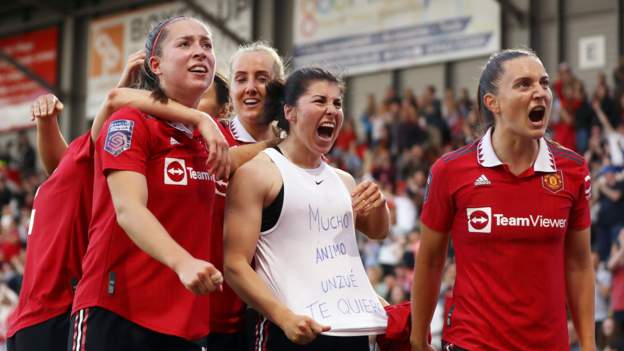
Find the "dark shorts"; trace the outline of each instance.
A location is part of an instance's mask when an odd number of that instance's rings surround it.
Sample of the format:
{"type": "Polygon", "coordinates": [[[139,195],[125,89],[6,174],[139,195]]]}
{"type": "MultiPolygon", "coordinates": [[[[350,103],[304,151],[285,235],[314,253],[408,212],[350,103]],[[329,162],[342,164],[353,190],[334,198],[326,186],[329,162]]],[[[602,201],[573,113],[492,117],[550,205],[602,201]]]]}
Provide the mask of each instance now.
{"type": "Polygon", "coordinates": [[[80,310],[72,316],[69,344],[66,350],[73,351],[107,351],[111,350],[120,351],[203,351],[205,340],[198,342],[192,342],[179,337],[156,332],[138,325],[108,310],[97,307],[93,307],[80,310]]]}
{"type": "Polygon", "coordinates": [[[14,336],[8,339],[7,346],[9,351],[63,351],[67,350],[70,314],[68,310],[68,312],[52,318],[40,323],[24,328],[16,332],[14,336]]]}
{"type": "Polygon", "coordinates": [[[243,331],[238,333],[210,333],[206,338],[206,349],[210,351],[216,350],[233,351],[245,351],[245,339],[243,331]]]}
{"type": "Polygon", "coordinates": [[[246,337],[246,350],[249,351],[310,351],[341,351],[345,350],[354,351],[369,351],[368,336],[343,337],[320,335],[310,343],[305,345],[299,345],[291,342],[280,328],[252,309],[247,309],[245,321],[246,325],[245,331],[246,337]]]}

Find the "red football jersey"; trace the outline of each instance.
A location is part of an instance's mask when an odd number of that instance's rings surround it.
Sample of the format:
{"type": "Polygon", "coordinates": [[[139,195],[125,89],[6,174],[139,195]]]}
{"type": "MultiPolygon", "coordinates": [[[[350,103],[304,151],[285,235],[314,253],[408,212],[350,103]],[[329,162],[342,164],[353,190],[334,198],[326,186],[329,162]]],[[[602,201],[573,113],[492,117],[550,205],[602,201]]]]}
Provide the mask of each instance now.
{"type": "MultiPolygon", "coordinates": [[[[210,307],[209,306],[210,331],[216,333],[234,333],[242,330],[245,304],[225,281],[223,284],[223,291],[215,291],[209,295],[210,307]]],[[[216,193],[212,219],[211,246],[209,260],[219,271],[223,272],[224,247],[223,246],[223,228],[224,218],[225,198],[227,191],[227,181],[219,180],[216,185],[216,193]]],[[[239,144],[232,133],[229,127],[230,123],[225,126],[219,122],[220,129],[230,146],[234,147],[239,144]]]]}
{"type": "Polygon", "coordinates": [[[74,303],[73,312],[89,307],[96,306],[109,310],[128,320],[154,331],[190,339],[196,339],[209,334],[208,295],[197,296],[183,287],[176,273],[140,250],[117,223],[115,213],[106,179],[106,174],[117,170],[132,171],[145,175],[148,191],[147,207],[160,222],[175,241],[196,258],[209,260],[211,218],[215,191],[214,178],[207,170],[207,154],[204,143],[183,125],[165,122],[149,116],[135,109],[125,108],[114,113],[106,124],[96,144],[93,213],[89,231],[90,241],[83,263],[84,275],[78,286],[74,303]]]}
{"type": "Polygon", "coordinates": [[[491,135],[489,130],[479,141],[444,156],[435,163],[430,173],[421,220],[427,227],[440,232],[450,232],[455,249],[457,274],[453,294],[453,305],[445,319],[443,339],[460,347],[472,350],[568,350],[564,256],[564,242],[567,231],[589,228],[590,224],[588,200],[590,179],[584,159],[577,154],[542,138],[539,142],[539,152],[533,167],[518,176],[513,175],[495,154],[491,142],[491,135]]]}
{"type": "Polygon", "coordinates": [[[25,269],[18,305],[9,319],[8,337],[13,336],[17,331],[65,313],[70,309],[74,295],[72,286],[81,278],[81,261],[86,250],[88,239],[88,226],[91,210],[93,187],[93,144],[90,137],[90,133],[86,133],[75,140],[69,145],[55,171],[38,189],[34,201],[28,234],[25,269]]]}

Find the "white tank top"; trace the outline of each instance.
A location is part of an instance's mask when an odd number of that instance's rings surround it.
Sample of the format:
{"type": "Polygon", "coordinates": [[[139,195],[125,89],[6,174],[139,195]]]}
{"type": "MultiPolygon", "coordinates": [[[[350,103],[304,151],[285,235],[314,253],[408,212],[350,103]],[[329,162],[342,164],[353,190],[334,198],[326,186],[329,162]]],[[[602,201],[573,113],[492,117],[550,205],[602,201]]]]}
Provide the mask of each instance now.
{"type": "Polygon", "coordinates": [[[332,330],[323,334],[339,336],[353,336],[385,333],[388,318],[368,279],[359,254],[354,228],[351,197],[345,185],[333,169],[324,162],[317,169],[304,169],[295,165],[274,149],[265,149],[265,153],[271,158],[281,173],[284,186],[283,206],[275,227],[261,233],[255,255],[255,271],[268,285],[276,297],[295,313],[309,316],[321,324],[330,326],[332,330]]]}

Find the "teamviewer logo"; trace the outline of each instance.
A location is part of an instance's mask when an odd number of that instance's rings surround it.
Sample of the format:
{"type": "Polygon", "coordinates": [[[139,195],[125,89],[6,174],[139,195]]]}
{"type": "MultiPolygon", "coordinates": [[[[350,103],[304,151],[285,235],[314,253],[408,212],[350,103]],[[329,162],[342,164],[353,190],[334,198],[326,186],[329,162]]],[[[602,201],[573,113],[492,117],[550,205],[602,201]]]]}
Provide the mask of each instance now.
{"type": "Polygon", "coordinates": [[[483,233],[491,233],[491,221],[492,217],[491,212],[491,207],[482,207],[480,208],[467,208],[468,232],[483,233]]]}
{"type": "Polygon", "coordinates": [[[187,185],[187,173],[185,167],[185,159],[169,158],[165,158],[164,173],[164,183],[172,185],[187,185]]]}

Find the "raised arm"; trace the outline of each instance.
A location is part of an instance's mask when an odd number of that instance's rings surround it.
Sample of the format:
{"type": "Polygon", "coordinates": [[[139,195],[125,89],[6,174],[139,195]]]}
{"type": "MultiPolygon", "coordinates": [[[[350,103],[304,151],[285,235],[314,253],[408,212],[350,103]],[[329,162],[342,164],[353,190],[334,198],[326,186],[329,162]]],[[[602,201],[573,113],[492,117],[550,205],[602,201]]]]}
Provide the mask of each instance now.
{"type": "Polygon", "coordinates": [[[439,293],[443,268],[445,263],[449,239],[449,234],[435,231],[422,224],[421,231],[422,234],[420,247],[416,259],[413,283],[412,284],[412,325],[410,339],[412,350],[418,351],[425,350],[432,351],[434,350],[428,342],[427,338],[430,325],[436,305],[439,293]]]}
{"type": "Polygon", "coordinates": [[[567,299],[569,307],[582,350],[587,351],[595,350],[594,307],[594,296],[595,292],[594,281],[594,272],[591,260],[590,243],[590,228],[580,230],[571,230],[567,233],[565,241],[565,267],[567,299]]]}
{"type": "Polygon", "coordinates": [[[599,101],[593,101],[592,105],[595,112],[601,124],[605,130],[605,131],[609,133],[614,132],[614,128],[609,121],[608,117],[606,115],[602,109],[599,101]]]}
{"type": "Polygon", "coordinates": [[[103,113],[110,113],[122,107],[134,107],[148,114],[153,115],[166,120],[183,123],[189,125],[195,126],[202,136],[208,149],[209,155],[208,162],[212,165],[209,171],[219,178],[227,178],[230,173],[230,160],[228,156],[228,151],[229,146],[215,121],[207,114],[200,111],[183,105],[170,99],[166,104],[154,100],[151,96],[151,92],[144,90],[128,88],[115,88],[109,92],[106,102],[102,109],[103,113]]]}
{"type": "Polygon", "coordinates": [[[119,225],[139,248],[152,257],[176,272],[183,285],[189,290],[196,294],[205,294],[221,287],[223,279],[222,275],[211,263],[195,258],[176,242],[146,206],[148,193],[145,176],[139,173],[130,171],[115,171],[106,176],[116,214],[116,218],[119,225]]]}
{"type": "Polygon", "coordinates": [[[58,165],[64,153],[67,148],[67,144],[59,129],[57,118],[59,113],[63,110],[64,106],[56,96],[52,94],[47,94],[38,97],[31,106],[32,118],[36,120],[37,134],[37,149],[45,171],[48,175],[52,173],[58,165]]]}
{"type": "Polygon", "coordinates": [[[330,329],[320,325],[307,316],[296,315],[275,297],[264,282],[255,272],[251,264],[260,234],[262,209],[275,199],[281,185],[281,178],[276,168],[267,160],[262,160],[259,156],[241,167],[234,175],[228,185],[227,203],[225,215],[224,234],[224,271],[227,282],[246,303],[280,327],[291,341],[300,344],[305,344],[311,341],[320,333],[330,329]]]}
{"type": "MultiPolygon", "coordinates": [[[[145,58],[145,53],[143,49],[130,55],[122,73],[122,75],[116,87],[116,88],[131,87],[136,82],[136,78],[145,58]]],[[[94,119],[91,129],[91,137],[93,141],[97,140],[100,129],[108,118],[114,111],[123,106],[115,106],[111,104],[110,97],[108,97],[103,103],[94,119]]]]}

